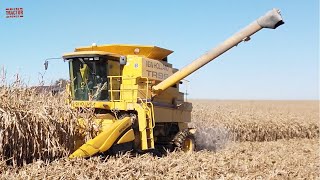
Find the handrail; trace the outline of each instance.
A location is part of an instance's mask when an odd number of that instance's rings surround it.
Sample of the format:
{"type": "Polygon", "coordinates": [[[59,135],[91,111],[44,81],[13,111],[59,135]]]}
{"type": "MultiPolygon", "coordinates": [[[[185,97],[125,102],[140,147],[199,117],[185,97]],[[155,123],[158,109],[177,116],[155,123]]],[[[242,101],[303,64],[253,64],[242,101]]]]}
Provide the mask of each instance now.
{"type": "Polygon", "coordinates": [[[151,112],[150,111],[152,118],[151,116],[152,120],[152,126],[153,124],[152,128],[156,127],[155,126],[155,122],[154,111],[154,107],[152,102],[147,102],[147,105],[150,104],[151,112]]]}
{"type": "Polygon", "coordinates": [[[149,83],[149,79],[146,77],[140,77],[138,78],[139,80],[143,80],[142,82],[146,83],[146,87],[141,89],[139,85],[137,88],[133,88],[133,85],[137,85],[137,78],[136,77],[132,77],[114,76],[107,76],[107,77],[109,80],[109,87],[108,91],[110,94],[110,102],[135,102],[140,98],[141,101],[143,101],[147,102],[148,100],[149,93],[150,87],[149,89],[150,84],[149,83]],[[123,85],[123,81],[127,81],[126,80],[132,81],[125,85],[127,85],[132,86],[129,88],[121,88],[121,85],[123,85]],[[114,85],[114,81],[116,80],[120,82],[119,85],[120,87],[115,89],[114,85]],[[128,93],[128,91],[131,95],[131,99],[126,96],[127,99],[123,98],[124,93],[128,93]],[[139,97],[139,98],[135,96],[135,92],[138,96],[139,91],[141,95],[142,93],[144,97],[144,98],[139,97]],[[119,93],[119,98],[114,97],[114,93],[119,93]],[[130,92],[131,90],[131,94],[130,92]]]}

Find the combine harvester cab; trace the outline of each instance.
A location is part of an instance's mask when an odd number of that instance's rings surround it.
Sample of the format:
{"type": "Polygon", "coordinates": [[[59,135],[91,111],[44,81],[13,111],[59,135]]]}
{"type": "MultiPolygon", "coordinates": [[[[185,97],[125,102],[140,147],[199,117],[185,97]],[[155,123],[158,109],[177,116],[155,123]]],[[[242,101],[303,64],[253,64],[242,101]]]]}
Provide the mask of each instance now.
{"type": "Polygon", "coordinates": [[[69,86],[70,96],[70,102],[73,108],[93,108],[96,116],[94,121],[99,129],[99,134],[76,149],[70,158],[82,157],[89,157],[99,153],[112,152],[118,150],[128,150],[132,149],[141,152],[166,148],[171,149],[179,148],[185,151],[191,151],[195,149],[194,133],[195,129],[187,127],[191,117],[192,104],[184,101],[184,94],[179,91],[179,85],[181,80],[217,57],[243,41],[248,41],[253,34],[264,28],[274,29],[284,23],[279,10],[273,9],[219,45],[180,70],[173,68],[167,58],[173,51],[154,46],[126,45],[104,45],[98,46],[94,44],[92,46],[76,48],[74,52],[63,55],[64,60],[69,61],[70,78],[71,82],[69,86]]]}

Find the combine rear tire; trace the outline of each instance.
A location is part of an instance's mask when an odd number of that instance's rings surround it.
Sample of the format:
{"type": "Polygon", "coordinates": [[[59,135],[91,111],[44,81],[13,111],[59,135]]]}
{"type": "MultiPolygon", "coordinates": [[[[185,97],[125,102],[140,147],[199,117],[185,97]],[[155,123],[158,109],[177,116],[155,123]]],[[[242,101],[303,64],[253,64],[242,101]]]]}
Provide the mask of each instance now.
{"type": "Polygon", "coordinates": [[[182,150],[182,151],[187,152],[195,151],[195,140],[194,135],[188,130],[190,129],[186,129],[184,130],[179,132],[175,137],[173,141],[177,149],[182,150]]]}
{"type": "Polygon", "coordinates": [[[182,147],[181,145],[181,149],[185,152],[188,152],[195,151],[195,139],[193,135],[186,137],[184,141],[182,147]]]}

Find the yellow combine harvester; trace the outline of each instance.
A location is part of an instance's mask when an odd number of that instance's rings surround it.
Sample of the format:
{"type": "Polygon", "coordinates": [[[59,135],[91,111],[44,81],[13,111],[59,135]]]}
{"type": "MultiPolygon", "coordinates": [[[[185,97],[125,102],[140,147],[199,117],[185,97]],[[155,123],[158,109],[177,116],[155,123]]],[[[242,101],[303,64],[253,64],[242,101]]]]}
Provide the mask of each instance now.
{"type": "Polygon", "coordinates": [[[143,152],[151,150],[163,149],[163,147],[171,149],[180,148],[185,151],[192,151],[195,147],[195,142],[194,137],[195,129],[188,127],[191,117],[192,104],[184,101],[184,94],[178,91],[181,80],[236,45],[243,41],[248,41],[251,35],[264,28],[269,28],[274,29],[283,23],[279,10],[273,9],[231,37],[215,48],[200,57],[190,64],[179,71],[171,66],[167,58],[173,51],[154,46],[126,45],[95,45],[84,47],[76,48],[75,52],[63,54],[63,59],[69,62],[70,78],[71,82],[69,87],[72,107],[77,108],[94,108],[95,112],[95,122],[99,128],[99,134],[94,138],[86,142],[71,154],[69,158],[84,157],[89,157],[98,153],[106,153],[126,149],[132,149],[143,152]]]}

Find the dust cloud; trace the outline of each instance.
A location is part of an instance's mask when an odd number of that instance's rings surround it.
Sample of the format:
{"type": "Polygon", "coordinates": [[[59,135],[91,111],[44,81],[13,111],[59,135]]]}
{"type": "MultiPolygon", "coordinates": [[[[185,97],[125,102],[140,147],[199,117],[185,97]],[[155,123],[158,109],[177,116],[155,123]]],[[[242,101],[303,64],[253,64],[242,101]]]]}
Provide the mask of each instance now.
{"type": "Polygon", "coordinates": [[[222,127],[197,127],[197,130],[195,136],[197,150],[205,150],[216,151],[225,147],[230,140],[230,134],[226,128],[222,127]]]}

